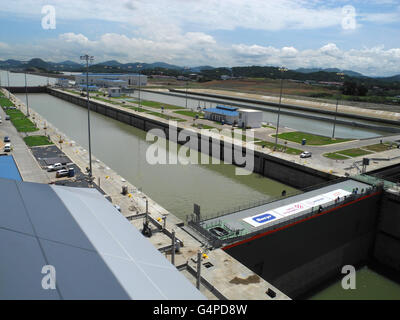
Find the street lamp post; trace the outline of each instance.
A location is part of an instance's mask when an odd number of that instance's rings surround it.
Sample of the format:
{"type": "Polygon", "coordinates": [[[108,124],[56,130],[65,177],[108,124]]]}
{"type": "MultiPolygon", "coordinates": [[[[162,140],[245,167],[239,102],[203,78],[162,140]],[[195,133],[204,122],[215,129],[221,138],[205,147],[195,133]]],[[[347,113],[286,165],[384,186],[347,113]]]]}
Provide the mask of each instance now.
{"type": "MultiPolygon", "coordinates": [[[[337,118],[338,109],[339,101],[339,96],[336,101],[336,108],[334,120],[333,126],[332,139],[332,140],[335,139],[335,134],[337,118]]],[[[339,79],[343,79],[344,75],[344,73],[337,73],[337,75],[341,78],[339,79]]]]}
{"type": "Polygon", "coordinates": [[[8,86],[8,99],[10,99],[10,85],[9,74],[9,70],[7,70],[7,74],[8,86]]]}
{"type": "MultiPolygon", "coordinates": [[[[185,99],[186,97],[185,107],[187,110],[188,106],[188,81],[186,78],[186,90],[185,97],[186,95],[185,99]]],[[[187,73],[185,72],[191,68],[188,67],[184,67],[185,73],[187,73]]]]}
{"type": "Polygon", "coordinates": [[[139,69],[139,91],[138,95],[139,103],[139,109],[141,106],[141,70],[142,66],[143,65],[139,64],[137,65],[137,69],[139,69]]]}
{"type": "Polygon", "coordinates": [[[25,87],[26,101],[27,113],[27,117],[29,117],[30,116],[29,111],[28,93],[27,86],[27,79],[26,70],[25,72],[25,87]]]}
{"type": "Polygon", "coordinates": [[[276,131],[275,142],[274,151],[277,149],[278,141],[279,128],[280,120],[281,102],[282,98],[283,88],[283,72],[286,72],[288,69],[284,67],[279,68],[279,70],[281,73],[280,93],[280,94],[278,110],[278,113],[276,131]]]}
{"type": "Polygon", "coordinates": [[[90,112],[89,93],[89,79],[88,75],[89,67],[89,62],[91,62],[94,60],[94,56],[85,55],[81,56],[80,59],[85,61],[86,63],[86,71],[87,97],[87,101],[88,121],[88,136],[89,156],[89,178],[92,178],[92,168],[91,149],[91,141],[90,122],[90,112]]]}

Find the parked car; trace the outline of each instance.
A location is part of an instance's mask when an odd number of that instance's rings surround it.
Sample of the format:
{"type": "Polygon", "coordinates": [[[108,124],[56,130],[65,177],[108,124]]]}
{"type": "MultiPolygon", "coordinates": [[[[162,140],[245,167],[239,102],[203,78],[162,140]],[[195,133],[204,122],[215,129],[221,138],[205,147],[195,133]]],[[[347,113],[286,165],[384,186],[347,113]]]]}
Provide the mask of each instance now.
{"type": "Polygon", "coordinates": [[[56,171],[64,168],[64,166],[60,163],[55,163],[55,164],[48,166],[47,169],[48,172],[56,171]]]}
{"type": "Polygon", "coordinates": [[[60,169],[62,170],[58,170],[56,173],[56,178],[58,178],[65,177],[69,175],[69,173],[68,169],[60,169]]]}
{"type": "Polygon", "coordinates": [[[5,120],[10,120],[10,116],[8,115],[6,115],[5,118],[5,120]]]}
{"type": "Polygon", "coordinates": [[[312,153],[307,151],[304,151],[304,152],[300,154],[300,158],[308,158],[312,157],[312,153]]]}
{"type": "Polygon", "coordinates": [[[4,137],[4,142],[10,142],[11,141],[9,137],[7,136],[4,137]]]}
{"type": "Polygon", "coordinates": [[[12,144],[8,143],[4,146],[4,152],[11,152],[11,145],[12,144]]]}

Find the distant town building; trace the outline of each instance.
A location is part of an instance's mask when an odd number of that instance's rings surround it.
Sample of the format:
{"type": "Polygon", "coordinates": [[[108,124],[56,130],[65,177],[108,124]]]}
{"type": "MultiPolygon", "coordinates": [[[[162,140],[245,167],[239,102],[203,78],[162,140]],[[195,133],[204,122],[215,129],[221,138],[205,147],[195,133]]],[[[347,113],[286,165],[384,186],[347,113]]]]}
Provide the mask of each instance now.
{"type": "Polygon", "coordinates": [[[110,87],[106,90],[108,90],[108,95],[111,97],[120,97],[121,95],[121,88],[119,87],[110,87]]]}
{"type": "Polygon", "coordinates": [[[205,115],[206,119],[219,122],[223,122],[225,124],[234,124],[244,128],[257,128],[261,127],[262,117],[262,113],[263,112],[249,109],[240,109],[236,107],[233,107],[221,105],[218,105],[214,108],[208,108],[203,110],[205,115]]]}
{"type": "Polygon", "coordinates": [[[97,91],[98,89],[98,87],[94,85],[89,85],[87,89],[87,86],[85,85],[79,85],[80,90],[85,91],[88,89],[89,92],[90,91],[97,91]]]}
{"type": "Polygon", "coordinates": [[[57,78],[56,84],[59,86],[64,87],[68,87],[70,83],[69,84],[69,79],[65,78],[57,78]]]}
{"type": "Polygon", "coordinates": [[[238,109],[239,113],[238,126],[244,128],[257,128],[261,127],[261,123],[262,121],[263,115],[262,111],[255,110],[249,109],[238,109]]]}
{"type": "Polygon", "coordinates": [[[221,75],[220,79],[221,77],[221,80],[227,80],[231,79],[231,76],[227,75],[221,75]]]}
{"type": "Polygon", "coordinates": [[[214,121],[223,122],[226,124],[232,124],[237,123],[239,119],[239,115],[238,108],[236,107],[232,107],[220,105],[219,105],[214,108],[208,108],[203,110],[205,115],[205,118],[214,121]]]}
{"type": "MultiPolygon", "coordinates": [[[[104,73],[102,74],[88,74],[89,81],[89,85],[96,85],[100,87],[114,87],[119,86],[117,87],[132,86],[139,86],[139,78],[140,80],[140,85],[143,86],[147,85],[147,75],[131,74],[120,74],[104,73]]],[[[86,84],[86,74],[82,73],[84,74],[75,75],[75,80],[77,86],[86,84]]]]}

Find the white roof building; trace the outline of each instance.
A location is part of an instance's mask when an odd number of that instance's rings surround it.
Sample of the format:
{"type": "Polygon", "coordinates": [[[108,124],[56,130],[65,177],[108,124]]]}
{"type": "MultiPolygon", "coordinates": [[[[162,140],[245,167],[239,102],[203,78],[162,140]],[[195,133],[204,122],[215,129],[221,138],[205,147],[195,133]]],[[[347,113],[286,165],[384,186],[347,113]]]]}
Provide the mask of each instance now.
{"type": "Polygon", "coordinates": [[[204,299],[203,295],[134,227],[95,189],[74,188],[17,181],[0,178],[0,202],[2,208],[0,218],[0,299],[150,299],[204,299]],[[42,282],[47,273],[42,274],[42,268],[49,265],[54,266],[56,289],[43,289],[42,282]]]}

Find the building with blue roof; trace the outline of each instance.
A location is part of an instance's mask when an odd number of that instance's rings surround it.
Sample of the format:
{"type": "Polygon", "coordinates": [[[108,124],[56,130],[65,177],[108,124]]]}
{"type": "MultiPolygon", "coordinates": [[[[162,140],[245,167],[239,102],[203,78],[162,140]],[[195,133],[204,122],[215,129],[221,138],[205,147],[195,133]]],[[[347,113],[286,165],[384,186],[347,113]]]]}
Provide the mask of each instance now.
{"type": "Polygon", "coordinates": [[[260,128],[263,119],[263,115],[262,111],[260,111],[249,109],[240,109],[237,107],[233,107],[221,105],[218,105],[214,108],[204,109],[205,118],[209,120],[220,122],[224,124],[233,124],[243,128],[260,128]]]}
{"type": "Polygon", "coordinates": [[[210,120],[219,122],[227,124],[233,124],[237,123],[239,119],[239,115],[238,108],[221,105],[218,105],[214,108],[208,108],[203,110],[205,115],[205,118],[210,120]]]}
{"type": "MultiPolygon", "coordinates": [[[[139,86],[139,85],[143,86],[147,85],[147,76],[139,74],[125,74],[103,73],[89,73],[88,76],[89,85],[96,85],[100,87],[113,87],[117,86],[121,87],[130,86],[139,86]]],[[[86,85],[86,73],[81,73],[83,74],[75,75],[75,79],[76,85],[86,85]]]]}

